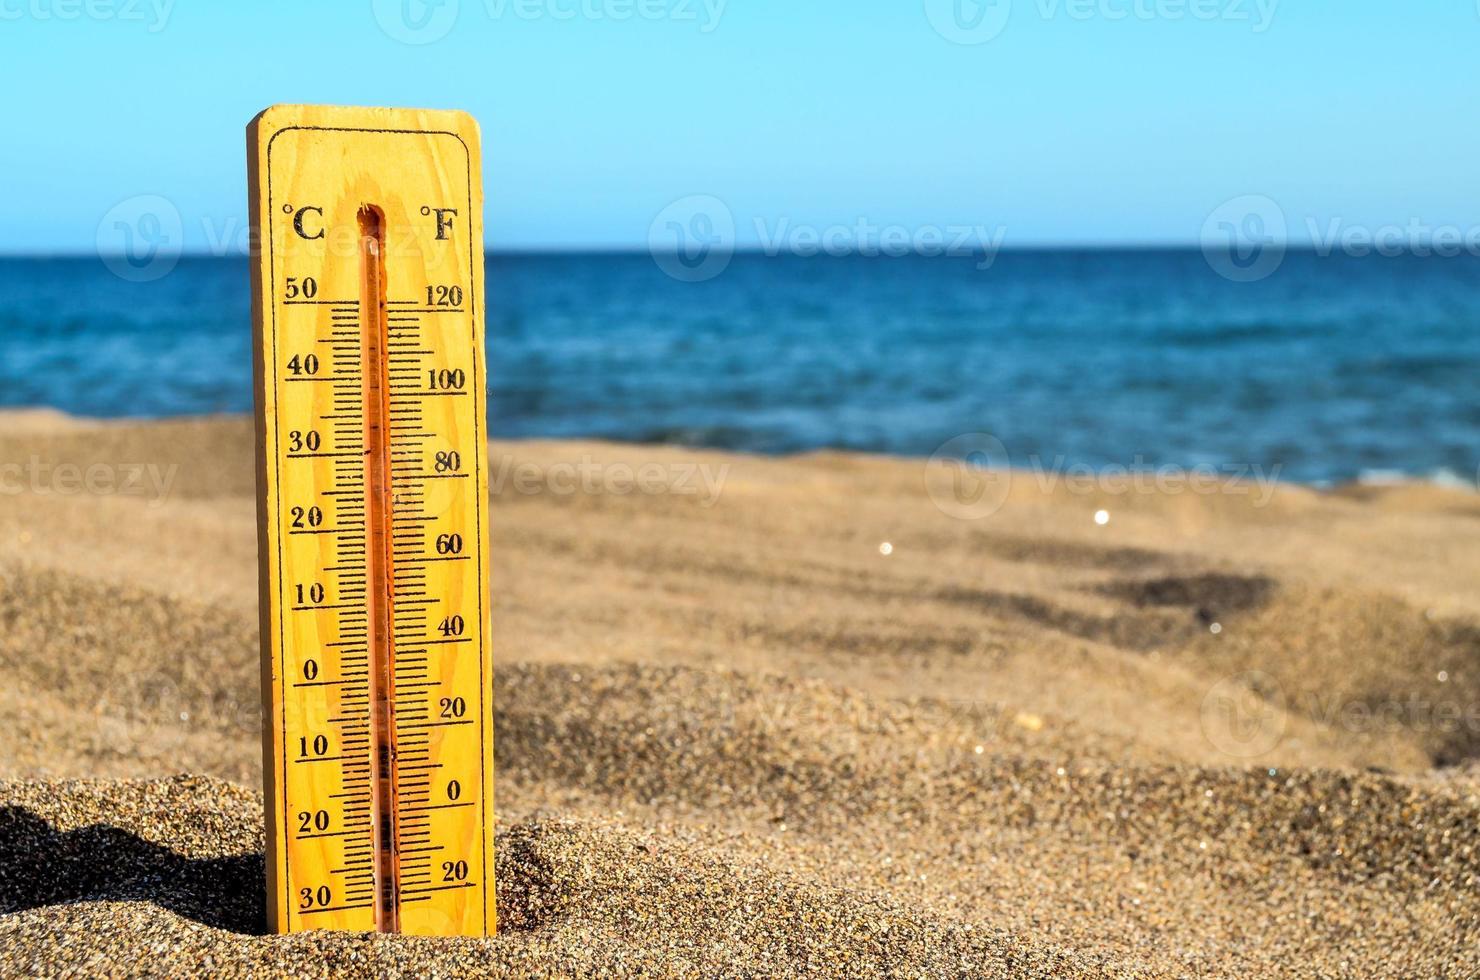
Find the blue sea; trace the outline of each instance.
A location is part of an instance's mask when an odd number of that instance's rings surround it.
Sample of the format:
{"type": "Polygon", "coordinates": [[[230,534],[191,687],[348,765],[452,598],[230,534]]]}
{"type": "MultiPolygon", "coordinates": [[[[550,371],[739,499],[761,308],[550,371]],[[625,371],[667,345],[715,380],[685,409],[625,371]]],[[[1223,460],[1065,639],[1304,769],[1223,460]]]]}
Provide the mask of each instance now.
{"type": "MultiPolygon", "coordinates": [[[[1473,484],[1480,458],[1480,261],[1472,258],[1289,255],[1274,276],[1252,284],[1218,277],[1198,251],[1007,251],[984,271],[975,258],[775,257],[741,254],[711,282],[691,283],[670,279],[647,254],[497,255],[488,260],[491,433],[506,437],[592,437],[782,453],[829,447],[923,457],[962,433],[988,432],[1001,441],[1015,466],[1037,459],[1097,466],[1278,465],[1280,479],[1324,483],[1390,474],[1473,484]]],[[[252,410],[248,267],[245,258],[187,258],[157,282],[118,279],[97,258],[0,260],[0,407],[45,405],[91,417],[153,417],[252,410]]]]}

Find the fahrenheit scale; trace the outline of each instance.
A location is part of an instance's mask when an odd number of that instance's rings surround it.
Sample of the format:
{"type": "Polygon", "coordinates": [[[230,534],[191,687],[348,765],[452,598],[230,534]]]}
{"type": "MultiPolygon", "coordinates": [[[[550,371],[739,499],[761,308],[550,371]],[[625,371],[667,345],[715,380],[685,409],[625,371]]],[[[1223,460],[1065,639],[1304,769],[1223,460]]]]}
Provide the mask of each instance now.
{"type": "Polygon", "coordinates": [[[476,123],[457,112],[279,105],[260,114],[248,128],[250,205],[261,248],[254,263],[268,895],[270,923],[277,932],[336,929],[435,935],[490,935],[495,929],[492,680],[487,548],[481,162],[476,123]]]}

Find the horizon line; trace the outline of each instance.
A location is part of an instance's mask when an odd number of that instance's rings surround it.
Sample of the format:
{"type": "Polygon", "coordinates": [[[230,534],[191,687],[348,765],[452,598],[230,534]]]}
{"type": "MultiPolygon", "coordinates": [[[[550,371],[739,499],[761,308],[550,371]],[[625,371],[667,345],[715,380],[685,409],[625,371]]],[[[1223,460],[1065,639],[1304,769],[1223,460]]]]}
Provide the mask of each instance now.
{"type": "MultiPolygon", "coordinates": [[[[857,251],[836,255],[822,254],[801,257],[785,249],[777,250],[758,245],[734,247],[731,251],[734,256],[781,258],[969,258],[989,252],[993,254],[1093,252],[1114,253],[1157,252],[1199,252],[1204,249],[1202,243],[1158,242],[1130,242],[1118,243],[1086,242],[1082,243],[1034,243],[975,250],[957,255],[929,254],[914,250],[897,255],[863,255],[857,251]]],[[[633,256],[678,254],[678,249],[655,250],[641,245],[567,245],[495,246],[484,243],[485,257],[633,256]]],[[[28,251],[13,251],[0,248],[0,260],[75,260],[114,257],[123,253],[65,249],[28,251]]],[[[232,251],[224,254],[201,250],[186,250],[177,255],[180,260],[218,259],[222,260],[251,259],[251,253],[232,251]]],[[[1321,247],[1313,243],[1291,243],[1284,246],[1285,253],[1323,254],[1321,247]]],[[[1339,254],[1341,249],[1331,249],[1328,254],[1339,254]]]]}

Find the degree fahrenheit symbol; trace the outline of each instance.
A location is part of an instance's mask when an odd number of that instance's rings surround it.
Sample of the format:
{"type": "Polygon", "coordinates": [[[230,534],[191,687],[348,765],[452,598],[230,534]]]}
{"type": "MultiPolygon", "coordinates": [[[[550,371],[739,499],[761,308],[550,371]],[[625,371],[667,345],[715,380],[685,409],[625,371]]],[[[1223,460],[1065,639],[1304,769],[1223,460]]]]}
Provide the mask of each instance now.
{"type": "Polygon", "coordinates": [[[491,935],[495,928],[491,625],[488,574],[481,166],[477,125],[463,113],[280,105],[261,114],[248,129],[252,220],[293,233],[266,236],[253,266],[258,412],[259,515],[269,919],[277,932],[336,929],[434,935],[491,935]]]}

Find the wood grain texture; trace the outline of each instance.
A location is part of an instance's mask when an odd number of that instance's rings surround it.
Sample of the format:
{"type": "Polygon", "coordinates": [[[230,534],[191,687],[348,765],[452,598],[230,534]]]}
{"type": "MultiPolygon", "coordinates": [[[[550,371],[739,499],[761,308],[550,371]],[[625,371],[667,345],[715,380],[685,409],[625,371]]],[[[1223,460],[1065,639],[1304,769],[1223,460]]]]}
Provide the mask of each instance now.
{"type": "Polygon", "coordinates": [[[459,112],[278,105],[257,116],[248,129],[250,208],[262,245],[253,263],[263,663],[264,743],[270,922],[275,931],[386,928],[423,935],[485,935],[494,931],[492,677],[488,576],[481,164],[476,123],[459,112]],[[369,206],[385,217],[377,276],[383,276],[384,306],[374,311],[363,298],[365,263],[359,214],[369,206]],[[366,393],[364,323],[377,314],[385,319],[384,396],[366,393]],[[386,430],[388,490],[373,508],[367,498],[370,433],[379,424],[386,430]],[[377,663],[389,667],[390,720],[374,720],[371,677],[377,663]],[[386,595],[375,595],[369,549],[388,541],[386,595]],[[368,625],[374,600],[389,603],[391,624],[383,646],[368,625]],[[394,781],[378,781],[377,736],[393,747],[394,781]],[[385,916],[375,886],[378,874],[391,874],[395,916],[385,916]],[[392,861],[379,855],[374,827],[396,844],[392,861]],[[369,525],[372,515],[384,515],[377,535],[369,525]],[[396,786],[394,802],[377,785],[396,786]]]}

